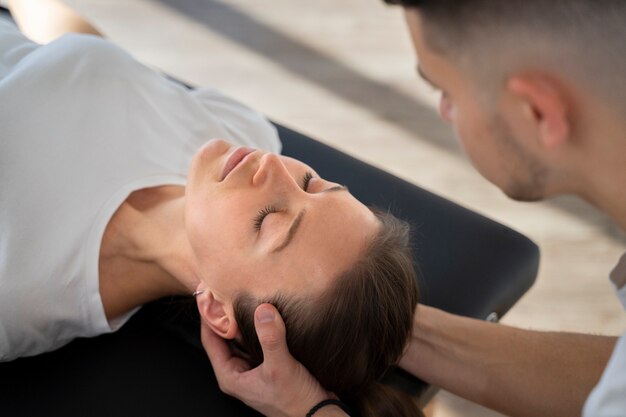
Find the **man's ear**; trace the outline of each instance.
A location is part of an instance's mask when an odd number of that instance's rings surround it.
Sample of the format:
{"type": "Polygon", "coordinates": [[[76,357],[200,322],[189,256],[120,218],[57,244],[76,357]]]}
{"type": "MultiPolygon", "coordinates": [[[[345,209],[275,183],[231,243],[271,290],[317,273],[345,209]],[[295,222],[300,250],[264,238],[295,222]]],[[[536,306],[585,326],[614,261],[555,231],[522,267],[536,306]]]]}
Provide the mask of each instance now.
{"type": "Polygon", "coordinates": [[[223,301],[217,299],[211,291],[206,291],[197,297],[197,304],[201,317],[216,334],[225,339],[234,339],[238,331],[238,327],[231,306],[223,301]]]}
{"type": "Polygon", "coordinates": [[[571,130],[569,108],[570,101],[563,86],[549,76],[542,74],[525,74],[512,76],[507,84],[507,90],[516,100],[514,106],[522,106],[520,110],[525,124],[529,123],[528,127],[534,127],[535,133],[543,147],[550,150],[554,149],[565,143],[570,138],[571,130]]]}

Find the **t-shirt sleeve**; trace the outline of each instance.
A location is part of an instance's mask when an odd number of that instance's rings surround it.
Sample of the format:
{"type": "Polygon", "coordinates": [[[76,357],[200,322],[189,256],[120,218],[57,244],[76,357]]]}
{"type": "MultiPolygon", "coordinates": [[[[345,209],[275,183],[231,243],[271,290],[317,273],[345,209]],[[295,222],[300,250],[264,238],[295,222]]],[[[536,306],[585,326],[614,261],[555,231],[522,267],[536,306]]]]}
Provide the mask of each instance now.
{"type": "Polygon", "coordinates": [[[619,339],[609,362],[598,385],[594,389],[586,402],[583,413],[583,417],[611,417],[624,415],[626,408],[626,334],[619,339]]]}
{"type": "MultiPolygon", "coordinates": [[[[586,402],[583,411],[583,417],[611,417],[624,415],[626,408],[626,333],[618,341],[610,359],[598,385],[594,388],[586,402]]],[[[616,290],[621,302],[626,305],[626,285],[616,290]]]]}

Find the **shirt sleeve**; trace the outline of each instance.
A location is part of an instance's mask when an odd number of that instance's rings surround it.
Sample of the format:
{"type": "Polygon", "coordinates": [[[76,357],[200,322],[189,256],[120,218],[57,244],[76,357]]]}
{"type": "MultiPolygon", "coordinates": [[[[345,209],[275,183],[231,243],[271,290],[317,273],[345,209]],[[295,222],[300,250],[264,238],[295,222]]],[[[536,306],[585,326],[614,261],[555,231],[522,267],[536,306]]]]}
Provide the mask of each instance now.
{"type": "MultiPolygon", "coordinates": [[[[593,390],[587,400],[583,410],[583,417],[618,417],[623,416],[626,411],[626,333],[618,341],[614,349],[613,353],[601,378],[599,383],[593,390]]],[[[626,300],[626,286],[618,289],[618,295],[621,301],[626,300]]]]}

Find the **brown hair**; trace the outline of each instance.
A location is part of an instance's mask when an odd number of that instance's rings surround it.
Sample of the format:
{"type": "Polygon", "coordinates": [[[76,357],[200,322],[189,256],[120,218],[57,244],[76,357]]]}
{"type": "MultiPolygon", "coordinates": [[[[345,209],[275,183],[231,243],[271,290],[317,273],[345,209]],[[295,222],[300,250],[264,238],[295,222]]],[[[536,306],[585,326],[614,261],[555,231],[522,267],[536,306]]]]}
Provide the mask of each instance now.
{"type": "Polygon", "coordinates": [[[269,302],[276,306],[285,322],[287,333],[287,343],[291,354],[307,368],[325,388],[337,394],[357,415],[383,417],[388,416],[405,417],[422,415],[412,399],[406,394],[382,385],[379,381],[392,365],[398,361],[409,339],[415,310],[418,301],[417,274],[409,245],[409,225],[385,212],[373,210],[381,224],[379,231],[352,269],[342,274],[330,288],[316,298],[299,299],[277,296],[270,300],[256,300],[245,293],[238,297],[234,305],[235,317],[242,334],[241,347],[254,367],[263,361],[262,351],[254,327],[253,316],[255,308],[262,302],[269,302]]]}

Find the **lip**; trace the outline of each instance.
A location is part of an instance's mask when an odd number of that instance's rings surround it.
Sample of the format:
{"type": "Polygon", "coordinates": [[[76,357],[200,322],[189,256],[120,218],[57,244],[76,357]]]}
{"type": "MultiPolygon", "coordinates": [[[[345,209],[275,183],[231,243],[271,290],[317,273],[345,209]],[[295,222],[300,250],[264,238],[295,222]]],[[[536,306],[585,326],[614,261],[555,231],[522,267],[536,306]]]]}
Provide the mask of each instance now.
{"type": "Polygon", "coordinates": [[[229,173],[233,171],[245,157],[255,151],[255,149],[247,147],[239,147],[233,151],[226,161],[222,173],[220,181],[222,181],[227,177],[229,173]]]}

